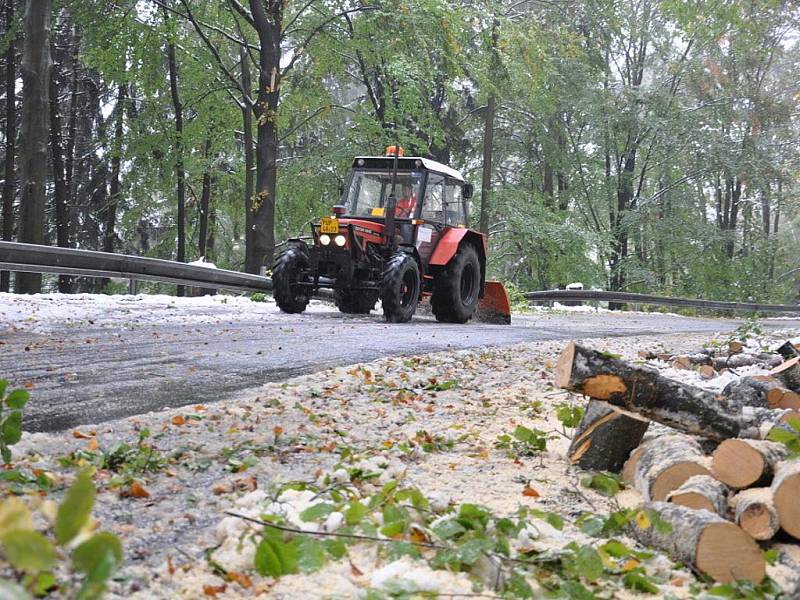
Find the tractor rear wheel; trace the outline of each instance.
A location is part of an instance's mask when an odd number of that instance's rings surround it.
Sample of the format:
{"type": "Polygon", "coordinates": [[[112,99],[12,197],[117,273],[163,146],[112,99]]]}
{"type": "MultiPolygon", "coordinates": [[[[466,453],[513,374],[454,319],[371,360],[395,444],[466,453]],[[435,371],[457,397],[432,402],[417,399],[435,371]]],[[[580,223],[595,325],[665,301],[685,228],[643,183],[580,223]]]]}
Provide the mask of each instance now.
{"type": "Polygon", "coordinates": [[[340,312],[348,314],[369,314],[377,302],[378,296],[376,292],[342,289],[336,288],[334,291],[334,300],[336,305],[340,312]]]}
{"type": "Polygon", "coordinates": [[[387,322],[396,323],[405,323],[411,320],[418,304],[420,294],[421,280],[419,267],[413,256],[400,252],[392,256],[384,268],[380,293],[384,315],[387,322]]]}
{"type": "Polygon", "coordinates": [[[306,308],[309,301],[309,293],[307,288],[298,284],[309,266],[308,254],[304,249],[298,246],[292,246],[281,253],[276,259],[272,275],[274,299],[281,310],[287,313],[302,313],[306,308]]]}
{"type": "Polygon", "coordinates": [[[479,302],[481,279],[481,267],[477,251],[473,245],[467,244],[461,246],[455,255],[442,271],[436,274],[434,281],[434,288],[431,300],[432,311],[437,321],[451,323],[466,323],[473,315],[479,302]]]}

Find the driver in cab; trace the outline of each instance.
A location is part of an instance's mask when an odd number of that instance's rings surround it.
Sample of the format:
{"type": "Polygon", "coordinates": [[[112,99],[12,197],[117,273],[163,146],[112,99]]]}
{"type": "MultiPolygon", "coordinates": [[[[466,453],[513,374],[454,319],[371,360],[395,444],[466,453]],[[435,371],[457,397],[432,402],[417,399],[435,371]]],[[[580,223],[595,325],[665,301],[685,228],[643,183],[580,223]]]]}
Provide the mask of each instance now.
{"type": "Polygon", "coordinates": [[[401,188],[401,192],[399,197],[396,202],[395,209],[395,217],[400,218],[411,218],[416,207],[417,199],[412,186],[408,184],[403,184],[401,188]]]}

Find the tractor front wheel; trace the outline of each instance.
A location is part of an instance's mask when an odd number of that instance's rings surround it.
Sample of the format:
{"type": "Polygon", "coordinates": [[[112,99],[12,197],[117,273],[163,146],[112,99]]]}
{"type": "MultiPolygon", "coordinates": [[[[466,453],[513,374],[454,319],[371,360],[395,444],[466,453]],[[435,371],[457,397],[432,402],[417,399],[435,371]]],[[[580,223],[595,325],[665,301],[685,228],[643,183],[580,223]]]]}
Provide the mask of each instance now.
{"type": "Polygon", "coordinates": [[[272,275],[274,299],[281,310],[287,313],[302,313],[306,308],[310,298],[308,288],[298,284],[307,272],[309,264],[308,254],[304,249],[298,246],[293,246],[282,252],[276,259],[272,275]]]}
{"type": "Polygon", "coordinates": [[[340,312],[348,314],[369,314],[374,307],[377,300],[377,294],[374,292],[343,289],[336,288],[334,291],[334,300],[336,305],[340,312]]]}
{"type": "Polygon", "coordinates": [[[432,312],[438,321],[450,323],[465,323],[473,316],[479,301],[481,278],[481,268],[478,254],[474,246],[468,244],[461,246],[456,254],[442,271],[436,274],[434,281],[434,288],[431,300],[432,312]]]}
{"type": "Polygon", "coordinates": [[[405,323],[411,320],[418,304],[420,294],[421,280],[419,267],[413,256],[405,253],[397,253],[390,258],[383,271],[380,296],[386,321],[393,323],[405,323]]]}

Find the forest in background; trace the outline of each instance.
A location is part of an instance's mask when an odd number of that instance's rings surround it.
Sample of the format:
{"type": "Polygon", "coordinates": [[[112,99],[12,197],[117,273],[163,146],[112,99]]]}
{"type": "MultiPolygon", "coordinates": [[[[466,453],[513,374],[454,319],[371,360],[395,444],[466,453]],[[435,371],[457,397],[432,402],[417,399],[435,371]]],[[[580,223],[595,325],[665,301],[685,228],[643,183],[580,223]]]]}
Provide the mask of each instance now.
{"type": "MultiPolygon", "coordinates": [[[[276,245],[331,209],[354,155],[377,154],[398,140],[408,155],[428,156],[461,170],[476,186],[471,225],[490,234],[490,274],[526,290],[546,289],[579,280],[589,287],[726,300],[795,301],[800,273],[797,208],[800,185],[800,6],[787,0],[605,0],[2,0],[0,47],[0,177],[2,181],[2,239],[192,261],[204,256],[221,267],[256,272],[271,265],[276,245]]],[[[0,290],[37,291],[42,276],[1,274],[0,290]]],[[[98,283],[59,278],[61,291],[98,291],[98,283]]]]}

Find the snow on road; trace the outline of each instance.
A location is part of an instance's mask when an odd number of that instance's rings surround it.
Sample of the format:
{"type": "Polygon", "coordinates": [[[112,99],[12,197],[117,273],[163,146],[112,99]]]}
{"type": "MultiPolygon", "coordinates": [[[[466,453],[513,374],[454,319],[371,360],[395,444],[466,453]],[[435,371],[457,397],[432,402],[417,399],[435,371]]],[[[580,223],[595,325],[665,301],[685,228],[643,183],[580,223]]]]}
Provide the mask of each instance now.
{"type": "MultiPolygon", "coordinates": [[[[267,296],[263,302],[254,302],[247,296],[219,295],[180,298],[166,295],[43,294],[25,296],[0,292],[0,331],[6,328],[18,331],[45,333],[65,327],[124,327],[128,325],[166,324],[181,325],[214,324],[254,318],[279,319],[280,313],[271,297],[267,296]]],[[[330,311],[335,309],[329,305],[313,299],[310,305],[314,311],[330,311]]]]}

